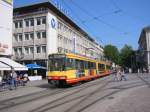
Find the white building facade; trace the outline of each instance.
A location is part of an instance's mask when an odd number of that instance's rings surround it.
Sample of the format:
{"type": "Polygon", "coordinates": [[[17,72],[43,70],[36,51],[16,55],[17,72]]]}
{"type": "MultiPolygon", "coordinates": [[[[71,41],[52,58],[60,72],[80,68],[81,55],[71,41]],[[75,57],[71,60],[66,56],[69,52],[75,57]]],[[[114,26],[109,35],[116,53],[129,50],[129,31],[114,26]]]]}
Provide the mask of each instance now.
{"type": "Polygon", "coordinates": [[[146,68],[145,69],[149,70],[149,74],[150,72],[150,26],[143,28],[141,33],[140,36],[138,43],[139,45],[139,49],[138,49],[140,52],[140,61],[144,63],[142,64],[144,64],[146,68]]]}
{"type": "Polygon", "coordinates": [[[1,19],[0,24],[0,56],[11,56],[12,54],[12,27],[13,11],[13,4],[12,6],[13,1],[11,0],[0,0],[0,21],[1,19]]]}
{"type": "Polygon", "coordinates": [[[12,49],[12,40],[13,34],[12,32],[13,28],[12,30],[13,16],[13,0],[0,0],[0,21],[1,19],[0,24],[0,83],[1,81],[3,76],[6,75],[7,75],[7,73],[5,74],[6,71],[12,71],[10,70],[21,71],[27,71],[28,69],[28,68],[20,64],[15,62],[12,60],[11,59],[13,54],[12,49]]]}
{"type": "Polygon", "coordinates": [[[22,7],[14,9],[13,28],[13,47],[14,59],[21,62],[25,63],[25,64],[33,62],[41,65],[46,66],[48,57],[49,54],[56,53],[75,53],[88,56],[91,57],[101,59],[103,56],[103,48],[93,39],[77,25],[69,18],[55,7],[55,6],[48,2],[44,2],[46,3],[41,3],[29,6],[22,7]]]}

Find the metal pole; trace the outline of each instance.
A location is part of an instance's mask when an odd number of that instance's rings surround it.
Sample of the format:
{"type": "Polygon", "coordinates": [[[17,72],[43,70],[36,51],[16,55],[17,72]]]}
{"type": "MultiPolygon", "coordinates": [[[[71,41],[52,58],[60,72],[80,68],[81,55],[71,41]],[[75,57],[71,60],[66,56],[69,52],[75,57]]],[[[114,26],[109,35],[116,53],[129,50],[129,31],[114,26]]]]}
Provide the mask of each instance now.
{"type": "Polygon", "coordinates": [[[131,73],[132,71],[132,54],[131,56],[131,73]]]}
{"type": "Polygon", "coordinates": [[[148,50],[147,52],[148,64],[148,71],[150,74],[150,55],[148,50]]]}

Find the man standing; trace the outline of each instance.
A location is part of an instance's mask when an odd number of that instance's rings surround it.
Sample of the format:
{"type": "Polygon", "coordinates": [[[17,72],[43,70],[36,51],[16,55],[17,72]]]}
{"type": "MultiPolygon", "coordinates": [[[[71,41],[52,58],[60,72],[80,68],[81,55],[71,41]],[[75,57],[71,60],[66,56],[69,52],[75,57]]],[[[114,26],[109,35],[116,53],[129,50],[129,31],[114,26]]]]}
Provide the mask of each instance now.
{"type": "Polygon", "coordinates": [[[121,79],[119,80],[123,80],[126,81],[127,80],[123,69],[121,69],[121,79]]]}
{"type": "Polygon", "coordinates": [[[12,73],[10,75],[10,89],[11,91],[14,87],[16,90],[17,84],[16,80],[17,76],[16,71],[15,73],[14,69],[12,69],[12,73]]]}
{"type": "Polygon", "coordinates": [[[114,75],[114,81],[118,81],[117,72],[118,72],[116,68],[114,75]]]}

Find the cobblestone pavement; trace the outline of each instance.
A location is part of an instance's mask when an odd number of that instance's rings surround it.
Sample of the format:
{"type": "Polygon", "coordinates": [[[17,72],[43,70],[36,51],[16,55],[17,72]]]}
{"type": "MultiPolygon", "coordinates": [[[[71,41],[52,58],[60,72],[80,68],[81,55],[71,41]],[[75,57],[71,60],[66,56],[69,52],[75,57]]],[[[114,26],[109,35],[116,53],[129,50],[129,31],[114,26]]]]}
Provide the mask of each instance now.
{"type": "Polygon", "coordinates": [[[17,90],[0,92],[0,112],[150,112],[150,74],[127,74],[127,81],[114,81],[114,76],[112,75],[92,81],[85,83],[66,88],[58,88],[48,85],[46,80],[40,81],[31,82],[26,85],[28,86],[16,88],[18,89],[17,90]]]}

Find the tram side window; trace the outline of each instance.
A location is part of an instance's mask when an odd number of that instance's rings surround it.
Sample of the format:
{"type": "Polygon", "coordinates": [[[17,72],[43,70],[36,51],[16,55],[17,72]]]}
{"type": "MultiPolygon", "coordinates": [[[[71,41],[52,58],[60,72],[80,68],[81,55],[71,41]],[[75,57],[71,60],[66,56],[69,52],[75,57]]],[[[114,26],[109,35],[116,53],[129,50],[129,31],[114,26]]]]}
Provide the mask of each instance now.
{"type": "Polygon", "coordinates": [[[75,60],[70,58],[67,58],[66,61],[66,70],[71,70],[75,69],[75,60]]]}
{"type": "Polygon", "coordinates": [[[96,63],[92,62],[88,62],[88,69],[96,69],[96,63]]]}
{"type": "Polygon", "coordinates": [[[49,70],[52,71],[64,71],[65,69],[65,67],[64,58],[59,58],[61,59],[50,59],[49,62],[49,70]]]}
{"type": "Polygon", "coordinates": [[[84,61],[84,68],[87,69],[88,69],[88,62],[86,61],[84,61]]]}
{"type": "Polygon", "coordinates": [[[104,70],[105,69],[105,65],[103,64],[98,64],[98,70],[104,70]]]}
{"type": "Polygon", "coordinates": [[[77,70],[81,69],[80,70],[82,69],[83,71],[84,67],[84,61],[80,60],[76,60],[76,62],[75,66],[77,70]]]}

